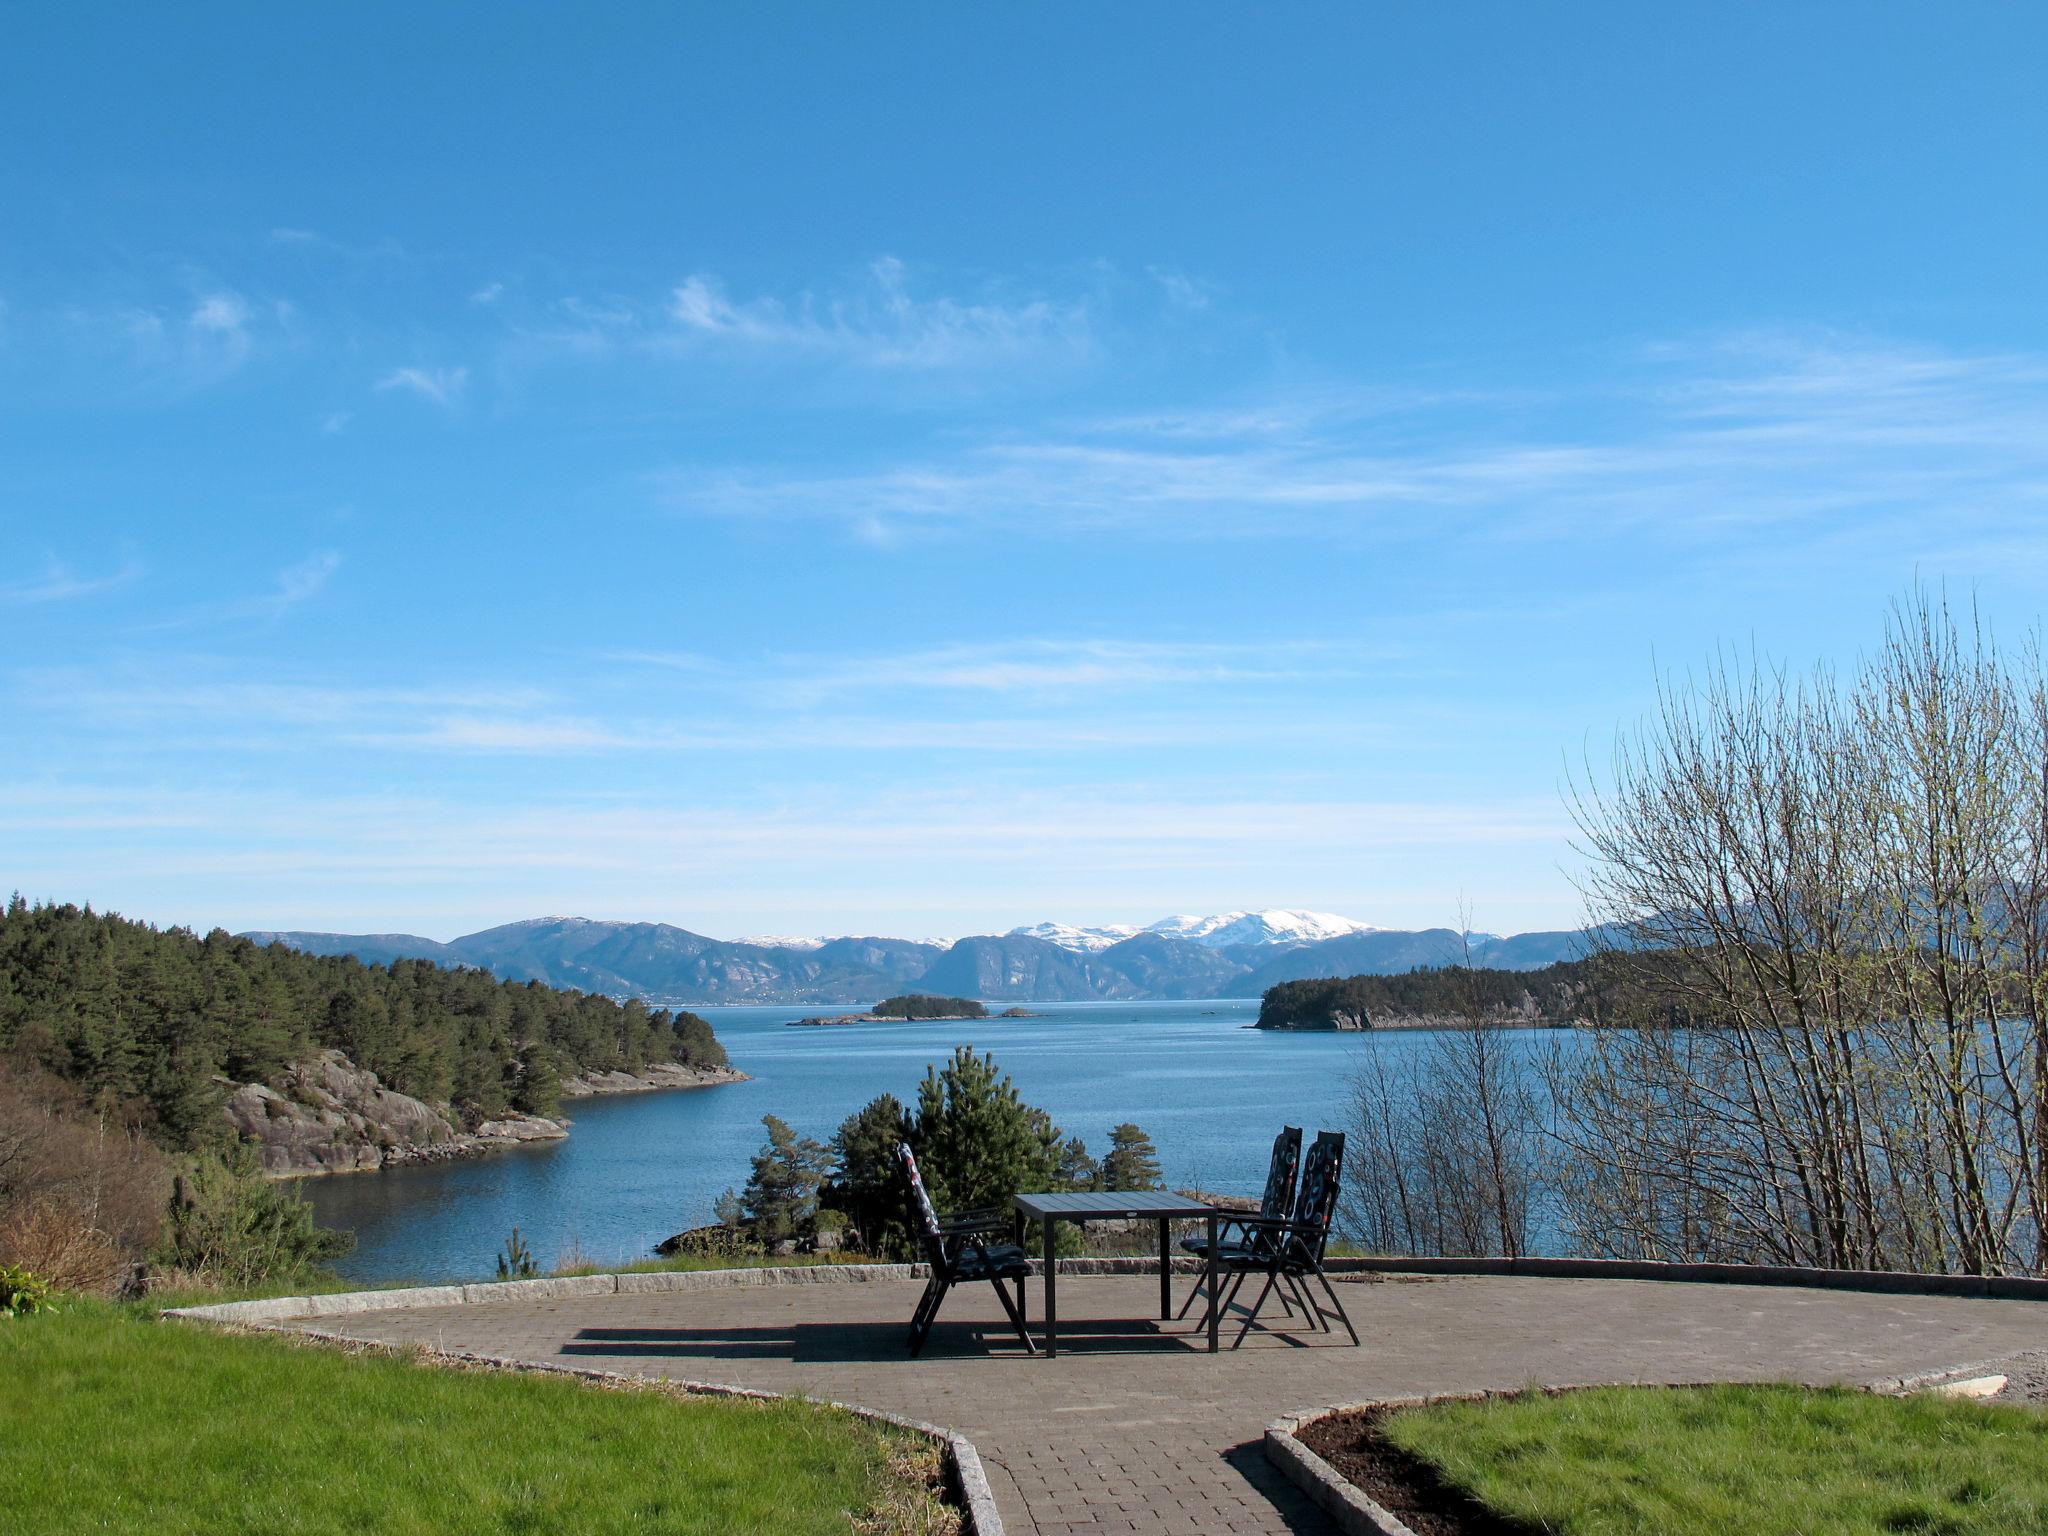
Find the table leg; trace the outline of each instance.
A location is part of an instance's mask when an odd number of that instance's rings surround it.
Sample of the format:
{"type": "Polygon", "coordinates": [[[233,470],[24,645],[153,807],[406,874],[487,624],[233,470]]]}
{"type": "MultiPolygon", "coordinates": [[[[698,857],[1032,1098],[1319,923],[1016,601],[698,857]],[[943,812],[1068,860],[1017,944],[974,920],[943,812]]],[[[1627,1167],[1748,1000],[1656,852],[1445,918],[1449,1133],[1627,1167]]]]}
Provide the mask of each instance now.
{"type": "MultiPolygon", "coordinates": [[[[1027,1277],[1020,1273],[1015,1282],[1016,1303],[1020,1317],[1029,1317],[1026,1309],[1027,1277]]],[[[1026,1223],[1021,1212],[1013,1209],[1013,1242],[1021,1251],[1024,1243],[1026,1223]]]]}
{"type": "Polygon", "coordinates": [[[1170,1320],[1172,1313],[1170,1291],[1170,1239],[1168,1219],[1162,1218],[1157,1222],[1160,1275],[1160,1315],[1163,1320],[1170,1320]]]}
{"type": "Polygon", "coordinates": [[[1041,1217],[1044,1241],[1045,1353],[1048,1359],[1055,1357],[1057,1352],[1057,1331],[1055,1286],[1056,1274],[1056,1221],[1049,1215],[1041,1217]]]}
{"type": "Polygon", "coordinates": [[[1206,1219],[1207,1257],[1207,1283],[1210,1300],[1208,1323],[1209,1341],[1209,1352],[1216,1353],[1219,1348],[1220,1313],[1218,1284],[1219,1280],[1218,1259],[1218,1220],[1213,1211],[1206,1219]]]}

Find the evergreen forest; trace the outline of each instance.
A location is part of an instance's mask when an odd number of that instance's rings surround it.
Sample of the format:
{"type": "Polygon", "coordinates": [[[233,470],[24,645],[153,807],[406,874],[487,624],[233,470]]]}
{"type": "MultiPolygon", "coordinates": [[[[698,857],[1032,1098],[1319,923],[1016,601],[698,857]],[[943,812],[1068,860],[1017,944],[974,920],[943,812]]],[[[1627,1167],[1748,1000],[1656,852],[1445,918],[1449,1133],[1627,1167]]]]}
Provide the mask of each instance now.
{"type": "Polygon", "coordinates": [[[562,1078],[587,1071],[634,1071],[657,1061],[718,1068],[727,1060],[708,1023],[697,1015],[532,983],[502,982],[480,969],[443,969],[425,960],[400,960],[385,968],[256,943],[226,932],[154,927],[70,904],[29,904],[17,894],[0,917],[0,1057],[63,1078],[89,1103],[122,1110],[156,1143],[179,1152],[215,1146],[229,1135],[220,1105],[228,1083],[275,1080],[281,1070],[323,1048],[337,1049],[402,1093],[450,1105],[468,1125],[510,1111],[546,1113],[554,1109],[562,1078]]]}

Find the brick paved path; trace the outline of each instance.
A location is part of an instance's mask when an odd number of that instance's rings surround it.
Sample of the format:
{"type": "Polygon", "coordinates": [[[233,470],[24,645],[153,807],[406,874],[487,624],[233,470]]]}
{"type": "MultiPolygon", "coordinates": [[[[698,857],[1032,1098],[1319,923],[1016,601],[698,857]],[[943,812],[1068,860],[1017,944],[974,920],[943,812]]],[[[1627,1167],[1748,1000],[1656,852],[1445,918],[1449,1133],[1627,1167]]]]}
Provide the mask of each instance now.
{"type": "Polygon", "coordinates": [[[919,1288],[914,1282],[743,1288],[421,1308],[317,1319],[312,1326],[354,1337],[760,1388],[852,1402],[946,1425],[968,1435],[981,1450],[1008,1532],[1327,1532],[1325,1519],[1266,1466],[1258,1446],[1264,1423],[1287,1411],[1387,1395],[1573,1382],[1762,1379],[1859,1382],[1972,1362],[2041,1344],[2048,1321],[2043,1304],[1635,1281],[1486,1278],[1338,1282],[1365,1346],[1254,1334],[1241,1351],[1209,1357],[1178,1327],[1141,1321],[1158,1296],[1154,1277],[1064,1277],[1060,1281],[1062,1356],[1051,1361],[1021,1355],[986,1287],[955,1291],[921,1361],[905,1359],[902,1334],[919,1288]]]}

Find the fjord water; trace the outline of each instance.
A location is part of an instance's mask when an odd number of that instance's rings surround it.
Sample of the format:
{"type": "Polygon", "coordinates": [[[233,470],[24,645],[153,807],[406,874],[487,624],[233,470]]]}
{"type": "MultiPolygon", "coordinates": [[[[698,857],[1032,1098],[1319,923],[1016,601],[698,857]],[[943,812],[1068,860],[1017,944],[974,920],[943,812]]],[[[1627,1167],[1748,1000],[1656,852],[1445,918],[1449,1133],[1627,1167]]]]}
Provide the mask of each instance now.
{"type": "Polygon", "coordinates": [[[1355,1063],[1364,1049],[1410,1049],[1420,1036],[1257,1031],[1257,1001],[1039,1005],[1032,1019],[786,1027],[817,1008],[733,1007],[702,1010],[749,1083],[569,1101],[574,1127],[568,1140],[459,1162],[303,1181],[323,1224],[354,1230],[358,1246],[337,1268],[362,1281],[483,1279],[515,1223],[545,1270],[571,1251],[603,1263],[645,1257],[656,1241],[709,1220],[720,1191],[743,1185],[768,1113],[823,1142],[851,1112],[885,1090],[912,1104],[924,1071],[963,1043],[993,1054],[1024,1096],[1101,1156],[1112,1125],[1132,1120],[1152,1135],[1170,1186],[1252,1195],[1262,1186],[1271,1137],[1282,1123],[1340,1129],[1348,1117],[1355,1063]]]}

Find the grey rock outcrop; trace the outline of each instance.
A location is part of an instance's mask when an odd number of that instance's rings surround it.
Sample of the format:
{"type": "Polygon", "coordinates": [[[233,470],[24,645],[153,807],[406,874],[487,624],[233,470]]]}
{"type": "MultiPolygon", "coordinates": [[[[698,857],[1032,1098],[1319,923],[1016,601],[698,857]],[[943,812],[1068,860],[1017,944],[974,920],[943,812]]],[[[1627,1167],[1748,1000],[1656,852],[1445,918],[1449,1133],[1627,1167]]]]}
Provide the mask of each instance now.
{"type": "Polygon", "coordinates": [[[637,1074],[620,1071],[588,1072],[567,1078],[561,1084],[560,1093],[563,1098],[684,1088],[707,1087],[750,1080],[748,1075],[730,1067],[696,1067],[675,1063],[650,1063],[637,1074]]]}
{"type": "Polygon", "coordinates": [[[326,1050],[284,1072],[277,1087],[255,1082],[231,1086],[224,1108],[231,1127],[254,1147],[263,1170],[275,1177],[360,1171],[398,1164],[473,1155],[492,1146],[566,1136],[564,1123],[539,1117],[515,1116],[483,1124],[472,1134],[460,1132],[443,1109],[384,1086],[375,1073],[355,1065],[339,1051],[326,1050]]]}

